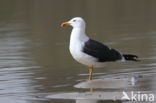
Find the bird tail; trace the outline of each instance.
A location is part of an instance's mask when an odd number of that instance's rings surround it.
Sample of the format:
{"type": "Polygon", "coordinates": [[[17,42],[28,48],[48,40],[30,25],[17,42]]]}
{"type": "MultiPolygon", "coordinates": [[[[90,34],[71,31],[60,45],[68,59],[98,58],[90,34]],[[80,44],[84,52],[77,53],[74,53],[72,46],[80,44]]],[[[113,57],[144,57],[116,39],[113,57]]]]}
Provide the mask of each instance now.
{"type": "Polygon", "coordinates": [[[134,61],[138,62],[136,61],[140,61],[141,60],[137,60],[138,56],[130,54],[123,54],[123,55],[126,60],[134,61]]]}

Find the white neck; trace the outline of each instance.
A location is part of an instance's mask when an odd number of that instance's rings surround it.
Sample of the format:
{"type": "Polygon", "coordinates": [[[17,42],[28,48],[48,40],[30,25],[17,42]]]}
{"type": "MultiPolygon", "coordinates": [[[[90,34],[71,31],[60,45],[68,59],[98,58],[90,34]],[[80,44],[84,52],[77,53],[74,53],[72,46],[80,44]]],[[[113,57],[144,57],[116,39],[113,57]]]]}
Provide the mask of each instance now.
{"type": "Polygon", "coordinates": [[[82,49],[84,45],[85,42],[89,40],[89,38],[85,33],[85,29],[77,28],[73,28],[72,32],[71,33],[70,40],[70,44],[69,48],[70,52],[74,58],[77,58],[77,56],[82,49]],[[76,54],[77,54],[76,56],[75,54],[76,54]]]}
{"type": "Polygon", "coordinates": [[[86,35],[85,30],[85,28],[73,28],[71,34],[70,38],[70,42],[77,41],[84,42],[88,40],[90,38],[86,35]]]}

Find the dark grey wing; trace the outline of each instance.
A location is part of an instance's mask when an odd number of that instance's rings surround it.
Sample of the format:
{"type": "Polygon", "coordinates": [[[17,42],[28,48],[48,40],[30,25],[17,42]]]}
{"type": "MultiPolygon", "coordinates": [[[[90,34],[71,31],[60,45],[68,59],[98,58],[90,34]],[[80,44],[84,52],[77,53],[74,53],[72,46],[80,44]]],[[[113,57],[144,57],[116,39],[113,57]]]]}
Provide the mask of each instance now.
{"type": "Polygon", "coordinates": [[[113,49],[112,49],[101,43],[94,40],[89,39],[87,42],[86,41],[83,49],[83,52],[94,57],[98,59],[98,62],[113,61],[119,60],[123,57],[122,56],[117,50],[113,49]]]}

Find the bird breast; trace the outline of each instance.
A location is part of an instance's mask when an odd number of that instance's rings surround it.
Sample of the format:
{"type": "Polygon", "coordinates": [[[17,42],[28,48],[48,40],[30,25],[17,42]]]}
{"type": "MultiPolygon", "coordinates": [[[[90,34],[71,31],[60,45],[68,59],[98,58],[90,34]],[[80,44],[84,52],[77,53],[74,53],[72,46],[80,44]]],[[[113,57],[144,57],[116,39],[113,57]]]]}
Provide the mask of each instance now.
{"type": "Polygon", "coordinates": [[[69,49],[71,54],[73,57],[73,58],[77,60],[78,59],[82,57],[82,51],[84,43],[81,43],[75,40],[76,41],[71,41],[69,49]]]}

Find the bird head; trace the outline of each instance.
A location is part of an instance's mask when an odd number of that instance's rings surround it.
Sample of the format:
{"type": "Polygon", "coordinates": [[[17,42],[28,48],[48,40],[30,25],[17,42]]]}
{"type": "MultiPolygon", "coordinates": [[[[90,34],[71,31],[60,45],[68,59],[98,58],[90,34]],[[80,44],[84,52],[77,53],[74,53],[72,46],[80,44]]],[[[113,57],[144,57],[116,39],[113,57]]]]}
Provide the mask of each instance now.
{"type": "Polygon", "coordinates": [[[62,23],[61,26],[63,27],[68,26],[72,26],[74,28],[85,28],[85,20],[84,22],[83,18],[79,17],[76,17],[72,19],[67,22],[62,23]]]}

